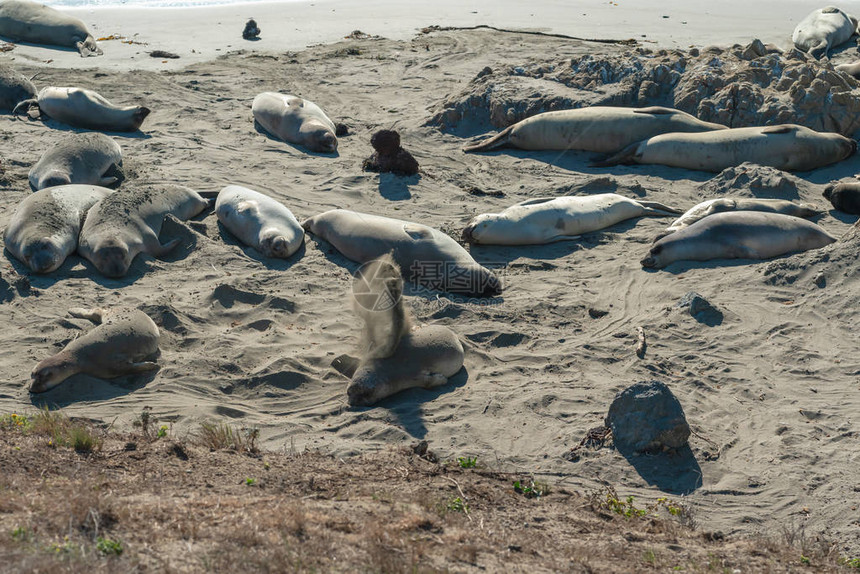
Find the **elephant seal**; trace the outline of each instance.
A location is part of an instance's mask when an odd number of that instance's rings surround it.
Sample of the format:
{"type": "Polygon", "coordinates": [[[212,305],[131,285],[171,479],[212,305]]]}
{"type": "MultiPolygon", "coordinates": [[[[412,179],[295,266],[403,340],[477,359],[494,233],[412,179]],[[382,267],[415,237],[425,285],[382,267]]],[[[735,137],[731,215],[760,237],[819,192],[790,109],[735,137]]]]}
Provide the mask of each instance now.
{"type": "Polygon", "coordinates": [[[846,73],[856,78],[860,78],[860,60],[847,64],[841,64],[836,66],[835,69],[838,71],[846,73]]]}
{"type": "Polygon", "coordinates": [[[633,163],[646,164],[659,164],[676,167],[714,172],[739,165],[747,161],[784,170],[805,171],[843,160],[856,152],[858,142],[835,133],[818,132],[802,126],[791,124],[761,127],[733,128],[715,132],[693,133],[671,133],[659,135],[631,145],[614,156],[592,165],[599,167],[633,163]]]}
{"type": "Polygon", "coordinates": [[[98,46],[95,39],[82,21],[65,13],[39,3],[26,0],[5,0],[0,3],[0,36],[4,36],[16,41],[76,48],[82,57],[103,55],[103,51],[98,46]]]}
{"type": "Polygon", "coordinates": [[[36,97],[36,89],[31,80],[21,74],[7,65],[0,65],[0,109],[7,111],[12,111],[20,102],[31,99],[36,97]]]}
{"type": "Polygon", "coordinates": [[[136,131],[151,111],[143,106],[116,106],[99,94],[91,90],[74,87],[47,87],[40,90],[36,98],[20,102],[13,110],[13,114],[18,114],[21,109],[29,109],[34,106],[41,112],[53,119],[72,126],[87,129],[111,131],[136,131]]]}
{"type": "Polygon", "coordinates": [[[121,174],[122,152],[118,143],[110,137],[100,133],[81,133],[68,136],[43,154],[39,161],[29,171],[29,181],[32,188],[36,190],[59,185],[76,184],[86,184],[108,186],[119,182],[121,174]]]}
{"type": "Polygon", "coordinates": [[[252,112],[255,120],[266,132],[284,141],[302,146],[312,151],[326,153],[334,153],[337,149],[338,143],[335,125],[318,105],[297,96],[272,92],[265,92],[256,96],[252,104],[252,112]]]}
{"type": "Polygon", "coordinates": [[[199,214],[210,202],[192,189],[179,185],[165,184],[143,186],[117,191],[97,203],[90,209],[80,233],[78,253],[91,262],[105,277],[124,277],[137,253],[145,252],[155,257],[163,256],[179,244],[180,239],[174,239],[163,245],[158,238],[164,218],[169,214],[183,221],[199,214]]]}
{"type": "Polygon", "coordinates": [[[858,20],[832,5],[812,12],[798,24],[793,33],[792,40],[795,46],[800,50],[808,53],[817,59],[827,55],[830,49],[847,41],[856,31],[858,20]]]}
{"type": "Polygon", "coordinates": [[[284,205],[268,196],[253,190],[236,185],[229,185],[219,191],[215,205],[216,214],[222,225],[245,244],[254,248],[266,257],[288,258],[299,249],[304,239],[304,231],[292,212],[284,205]]]}
{"type": "Polygon", "coordinates": [[[334,209],[310,218],[301,223],[304,229],[329,242],[346,257],[355,262],[364,263],[390,252],[402,271],[409,280],[432,289],[478,297],[491,297],[499,294],[502,288],[499,280],[494,273],[477,263],[466,250],[448,235],[424,225],[396,219],[339,209],[334,209]]]}
{"type": "Polygon", "coordinates": [[[663,268],[674,262],[683,260],[704,261],[715,259],[766,259],[793,252],[821,248],[837,240],[816,224],[800,218],[782,214],[752,211],[718,213],[704,218],[683,229],[662,238],[651,247],[649,255],[640,261],[644,268],[663,268]]]}
{"type": "Polygon", "coordinates": [[[493,137],[463,148],[465,152],[484,152],[506,147],[512,147],[527,150],[578,150],[605,153],[615,153],[631,144],[659,134],[670,132],[698,132],[729,129],[722,125],[702,121],[691,115],[681,111],[665,107],[627,108],[604,106],[593,106],[585,108],[540,113],[512,125],[493,137]]]}
{"type": "Polygon", "coordinates": [[[824,189],[823,196],[830,201],[834,208],[845,213],[855,215],[860,215],[860,182],[844,182],[829,185],[824,189]]]}
{"type": "Polygon", "coordinates": [[[159,330],[150,317],[141,311],[124,309],[120,310],[84,309],[69,309],[69,315],[90,320],[99,325],[72,341],[60,352],[40,362],[31,373],[30,393],[41,393],[53,388],[73,375],[82,373],[106,379],[152,371],[160,368],[156,362],[144,360],[158,354],[159,330]]]}
{"type": "Polygon", "coordinates": [[[347,389],[348,403],[352,406],[367,406],[403,390],[414,387],[431,388],[442,385],[462,368],[464,357],[462,344],[456,334],[444,326],[434,325],[410,329],[410,318],[404,307],[402,296],[402,273],[391,255],[387,254],[359,268],[353,284],[354,308],[365,323],[363,335],[363,356],[354,373],[347,389]]]}
{"type": "Polygon", "coordinates": [[[49,273],[60,267],[67,257],[77,249],[79,233],[87,212],[93,205],[111,194],[112,190],[102,187],[87,185],[66,185],[43,189],[28,196],[16,209],[4,234],[5,247],[13,256],[25,264],[35,273],[49,273]]]}
{"type": "Polygon", "coordinates": [[[648,215],[653,216],[673,216],[682,212],[655,202],[633,200],[616,194],[607,193],[589,196],[574,196],[533,199],[516,204],[496,214],[481,214],[472,219],[462,233],[462,239],[471,243],[501,245],[535,245],[570,239],[585,233],[602,229],[631,218],[648,215]]]}
{"type": "Polygon", "coordinates": [[[797,217],[808,218],[820,214],[820,210],[808,204],[799,204],[784,200],[776,199],[741,198],[720,198],[704,201],[691,208],[675,221],[663,232],[654,239],[654,243],[665,236],[685,228],[702,219],[713,214],[731,211],[756,211],[782,214],[797,217]]]}

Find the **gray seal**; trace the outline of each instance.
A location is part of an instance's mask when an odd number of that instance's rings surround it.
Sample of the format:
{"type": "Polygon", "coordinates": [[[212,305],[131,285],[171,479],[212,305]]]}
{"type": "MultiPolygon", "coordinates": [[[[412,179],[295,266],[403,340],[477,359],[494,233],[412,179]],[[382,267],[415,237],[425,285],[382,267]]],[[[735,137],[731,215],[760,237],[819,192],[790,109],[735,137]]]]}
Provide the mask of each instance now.
{"type": "Polygon", "coordinates": [[[816,224],[800,218],[782,214],[753,211],[719,213],[708,216],[685,228],[662,238],[651,247],[649,255],[640,261],[644,268],[663,268],[674,262],[683,260],[704,261],[715,259],[767,259],[789,253],[821,248],[837,240],[816,224]]]}
{"type": "Polygon", "coordinates": [[[502,288],[499,280],[494,273],[477,263],[465,249],[449,236],[425,225],[396,219],[339,209],[334,209],[310,218],[301,223],[303,228],[330,243],[347,258],[358,263],[364,263],[390,252],[406,278],[414,282],[436,290],[478,297],[491,297],[499,294],[502,288]]]}
{"type": "Polygon", "coordinates": [[[594,106],[578,109],[544,112],[525,119],[505,129],[493,137],[465,147],[465,152],[483,152],[508,147],[530,150],[578,150],[605,153],[615,153],[631,144],[659,134],[670,132],[698,132],[728,129],[722,125],[703,121],[682,111],[664,107],[628,108],[605,106],[594,106]]]}
{"type": "Polygon", "coordinates": [[[137,130],[150,112],[148,108],[141,106],[116,106],[95,91],[74,87],[45,87],[38,93],[36,98],[20,102],[13,110],[13,114],[17,114],[22,110],[30,110],[34,107],[38,109],[39,114],[44,114],[53,119],[72,126],[87,129],[124,132],[137,130]]]}
{"type": "Polygon", "coordinates": [[[4,0],[0,5],[0,36],[4,36],[16,41],[76,48],[82,57],[102,55],[102,51],[98,46],[95,39],[82,21],[65,13],[39,3],[26,0],[4,0]]]}
{"type": "Polygon", "coordinates": [[[87,185],[65,185],[41,190],[28,196],[16,209],[5,231],[4,240],[6,249],[17,259],[25,264],[35,273],[49,273],[60,267],[68,256],[77,248],[79,234],[87,212],[93,205],[111,194],[113,190],[102,187],[87,185]]]}
{"type": "Polygon", "coordinates": [[[265,92],[256,96],[252,104],[252,113],[256,122],[268,133],[284,141],[302,146],[312,151],[326,153],[332,153],[337,150],[338,142],[336,135],[336,126],[320,107],[312,102],[290,94],[283,94],[272,92],[265,92]]]}
{"type": "Polygon", "coordinates": [[[456,334],[444,326],[434,325],[411,328],[411,319],[404,305],[402,293],[403,281],[401,271],[391,254],[387,254],[361,267],[356,274],[353,282],[354,310],[364,322],[361,345],[363,357],[357,366],[347,390],[348,401],[351,406],[366,406],[409,388],[431,388],[443,385],[462,368],[464,357],[462,344],[456,334]]]}
{"type": "Polygon", "coordinates": [[[76,184],[87,184],[105,186],[110,186],[120,181],[122,160],[122,152],[118,143],[113,139],[101,133],[81,133],[67,136],[53,147],[45,152],[29,173],[29,181],[32,188],[36,190],[59,185],[76,184]]]}
{"type": "Polygon", "coordinates": [[[159,368],[157,362],[145,360],[158,354],[159,330],[150,317],[141,311],[122,309],[110,310],[77,308],[69,310],[69,315],[90,320],[99,325],[72,341],[60,352],[40,362],[31,373],[30,393],[41,393],[55,387],[71,376],[81,373],[107,379],[153,371],[159,368]]]}
{"type": "Polygon", "coordinates": [[[835,133],[818,132],[802,126],[791,124],[773,126],[737,128],[701,133],[671,133],[659,135],[631,145],[615,155],[593,166],[602,167],[631,163],[648,164],[660,164],[674,167],[715,172],[747,162],[751,162],[784,170],[805,171],[840,161],[854,154],[857,149],[857,141],[835,133]]]}
{"type": "Polygon", "coordinates": [[[832,5],[812,12],[797,25],[792,36],[792,40],[795,46],[800,50],[808,53],[817,59],[828,55],[829,50],[847,41],[856,31],[858,20],[832,5]]]}
{"type": "Polygon", "coordinates": [[[134,187],[117,191],[95,204],[90,210],[81,230],[78,248],[78,253],[92,263],[106,277],[121,277],[125,275],[136,255],[143,252],[159,258],[180,244],[178,238],[162,245],[158,237],[165,217],[169,214],[180,220],[186,220],[200,213],[211,203],[195,191],[184,186],[172,184],[159,184],[134,187]]]}
{"type": "Polygon", "coordinates": [[[656,241],[665,236],[680,230],[708,216],[718,213],[732,211],[757,211],[781,214],[807,218],[820,214],[822,211],[809,204],[799,204],[779,199],[739,198],[720,198],[704,201],[691,208],[677,219],[662,233],[653,240],[656,241]]]}
{"type": "Polygon", "coordinates": [[[7,65],[0,65],[0,109],[7,111],[11,111],[22,101],[29,100],[36,97],[37,90],[31,80],[7,65]]]}

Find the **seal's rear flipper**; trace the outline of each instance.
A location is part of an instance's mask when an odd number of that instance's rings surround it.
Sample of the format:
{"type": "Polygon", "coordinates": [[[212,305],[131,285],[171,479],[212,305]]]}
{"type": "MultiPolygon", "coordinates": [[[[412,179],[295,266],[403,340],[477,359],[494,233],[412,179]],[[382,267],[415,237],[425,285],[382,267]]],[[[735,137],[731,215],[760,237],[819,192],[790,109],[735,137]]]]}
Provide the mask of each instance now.
{"type": "Polygon", "coordinates": [[[641,142],[637,142],[628,146],[619,152],[600,161],[595,161],[589,164],[589,167],[609,167],[617,165],[628,165],[636,163],[635,158],[637,154],[639,146],[641,142]]]}
{"type": "Polygon", "coordinates": [[[467,153],[476,152],[490,151],[501,148],[508,144],[513,126],[509,126],[498,134],[490,138],[474,144],[463,147],[463,151],[467,153]]]}
{"type": "Polygon", "coordinates": [[[92,36],[88,36],[85,40],[76,42],[76,47],[82,57],[86,57],[103,55],[103,51],[98,46],[95,40],[92,36]]]}
{"type": "Polygon", "coordinates": [[[38,98],[31,98],[33,99],[24,100],[20,102],[13,108],[12,113],[13,116],[16,116],[23,112],[29,114],[32,107],[38,109],[38,98]]]}

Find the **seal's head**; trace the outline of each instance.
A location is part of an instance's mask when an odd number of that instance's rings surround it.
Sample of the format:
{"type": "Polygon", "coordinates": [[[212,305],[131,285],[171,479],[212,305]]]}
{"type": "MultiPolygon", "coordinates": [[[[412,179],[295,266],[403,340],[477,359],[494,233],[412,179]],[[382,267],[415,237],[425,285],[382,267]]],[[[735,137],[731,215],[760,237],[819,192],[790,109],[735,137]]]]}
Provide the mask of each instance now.
{"type": "Polygon", "coordinates": [[[139,129],[146,117],[151,113],[150,109],[144,106],[139,106],[133,115],[132,122],[132,130],[139,129]]]}
{"type": "Polygon", "coordinates": [[[58,385],[69,377],[79,372],[79,369],[75,360],[66,350],[61,352],[40,362],[31,373],[31,384],[29,389],[31,393],[39,393],[44,392],[58,385]]]}
{"type": "Polygon", "coordinates": [[[375,371],[373,367],[374,362],[372,361],[360,367],[353,377],[352,381],[347,389],[347,398],[349,405],[353,407],[364,406],[370,406],[385,397],[392,393],[387,391],[385,382],[375,371]]]}
{"type": "Polygon", "coordinates": [[[111,238],[104,241],[93,250],[94,255],[93,262],[98,270],[107,277],[116,278],[124,276],[128,272],[132,259],[129,252],[128,246],[115,238],[111,238]]]}
{"type": "Polygon", "coordinates": [[[493,226],[499,219],[498,214],[481,214],[471,219],[461,234],[461,239],[466,242],[470,243],[479,244],[485,242],[493,242],[493,238],[496,234],[493,226]]]}
{"type": "Polygon", "coordinates": [[[51,170],[45,174],[32,186],[35,190],[39,190],[52,187],[71,184],[69,174],[56,170],[51,170]]]}
{"type": "Polygon", "coordinates": [[[60,267],[65,259],[62,249],[49,237],[45,237],[34,241],[25,246],[22,252],[23,258],[26,264],[36,273],[48,273],[53,271],[60,267]]]}
{"type": "Polygon", "coordinates": [[[323,153],[333,153],[337,150],[338,144],[337,137],[330,127],[315,119],[304,122],[300,129],[301,138],[304,146],[313,151],[323,153]]]}
{"type": "Polygon", "coordinates": [[[663,244],[657,243],[651,248],[648,256],[644,258],[640,261],[641,265],[646,268],[660,268],[664,266],[660,262],[660,255],[663,250],[663,244]]]}

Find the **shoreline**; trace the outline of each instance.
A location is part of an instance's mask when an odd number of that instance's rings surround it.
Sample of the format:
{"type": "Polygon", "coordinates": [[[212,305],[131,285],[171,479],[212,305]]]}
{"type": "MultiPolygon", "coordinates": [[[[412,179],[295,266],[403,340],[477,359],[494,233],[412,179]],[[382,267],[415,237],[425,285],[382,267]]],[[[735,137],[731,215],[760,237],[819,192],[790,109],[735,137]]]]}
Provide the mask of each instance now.
{"type": "Polygon", "coordinates": [[[355,30],[393,40],[410,40],[425,26],[466,27],[484,25],[520,31],[537,31],[583,38],[624,40],[633,39],[652,48],[685,48],[691,46],[745,44],[756,38],[787,49],[794,26],[811,11],[809,3],[800,0],[759,2],[753,7],[738,0],[721,3],[718,8],[705,1],[686,2],[673,0],[657,9],[643,5],[586,0],[573,7],[560,1],[542,2],[538,8],[512,0],[464,3],[451,0],[411,7],[407,14],[395,0],[378,0],[359,4],[349,0],[302,0],[294,2],[265,2],[202,7],[79,7],[62,9],[83,20],[97,39],[116,35],[136,43],[130,44],[115,40],[101,42],[105,55],[82,60],[76,51],[30,45],[18,45],[6,57],[32,64],[68,68],[99,68],[109,70],[176,70],[234,51],[280,52],[301,50],[313,45],[336,43],[355,30]],[[240,36],[246,21],[253,16],[262,31],[259,41],[246,41],[240,36]],[[180,55],[178,59],[151,58],[148,52],[162,50],[180,55]]]}

